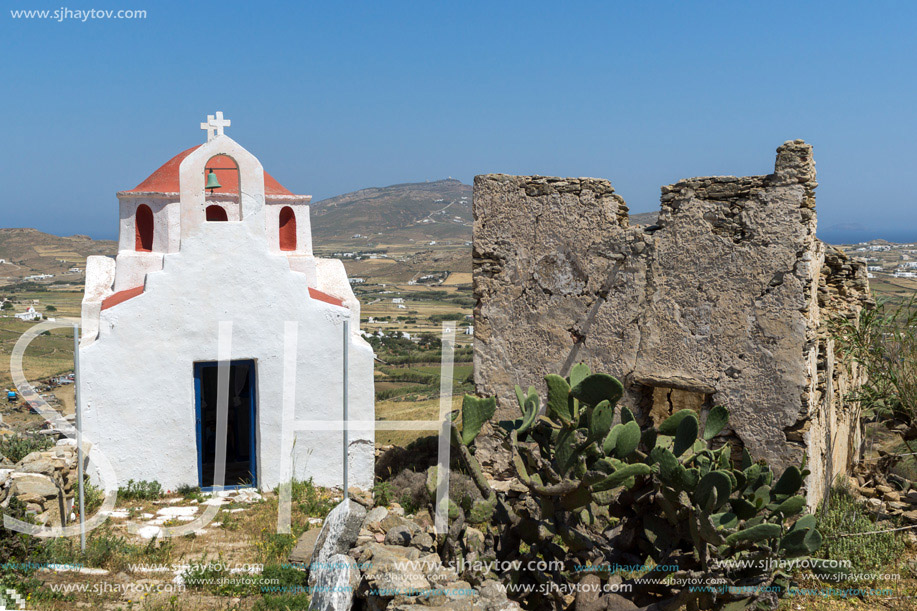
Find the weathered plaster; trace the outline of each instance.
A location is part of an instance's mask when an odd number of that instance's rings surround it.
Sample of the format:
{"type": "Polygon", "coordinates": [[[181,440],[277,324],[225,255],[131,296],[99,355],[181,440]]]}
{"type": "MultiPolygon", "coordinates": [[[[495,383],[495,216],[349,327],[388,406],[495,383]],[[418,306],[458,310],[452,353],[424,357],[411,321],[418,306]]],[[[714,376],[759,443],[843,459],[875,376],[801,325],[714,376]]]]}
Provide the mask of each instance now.
{"type": "Polygon", "coordinates": [[[825,264],[825,246],[815,238],[815,170],[811,147],[799,140],[779,147],[774,173],[766,176],[693,178],[663,188],[658,225],[651,228],[630,227],[625,203],[605,179],[556,178],[489,175],[476,177],[474,200],[475,379],[480,392],[497,395],[503,415],[517,417],[513,385],[542,387],[545,373],[566,372],[573,363],[583,361],[626,382],[625,403],[647,419],[661,396],[673,410],[678,402],[698,406],[702,420],[715,403],[731,409],[730,431],[753,454],[780,469],[808,457],[813,473],[808,483],[810,505],[819,499],[835,474],[843,472],[856,455],[857,424],[845,394],[824,389],[817,363],[832,362],[828,378],[846,389],[858,383],[858,373],[848,364],[838,363],[826,338],[826,320],[839,315],[853,317],[870,300],[862,263],[845,260],[837,265],[849,278],[825,264]],[[844,285],[822,300],[823,286],[844,285]],[[684,397],[665,389],[685,391],[684,397]]]}

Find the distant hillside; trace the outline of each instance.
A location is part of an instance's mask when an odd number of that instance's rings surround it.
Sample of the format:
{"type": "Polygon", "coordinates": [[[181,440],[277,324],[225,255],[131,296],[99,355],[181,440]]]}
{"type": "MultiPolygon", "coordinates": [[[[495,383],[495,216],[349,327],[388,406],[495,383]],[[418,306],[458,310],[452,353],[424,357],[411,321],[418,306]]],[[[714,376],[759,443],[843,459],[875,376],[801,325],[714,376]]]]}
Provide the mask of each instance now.
{"type": "Polygon", "coordinates": [[[116,242],[109,240],[94,240],[88,236],[78,235],[63,237],[45,233],[29,228],[0,228],[0,258],[6,262],[0,265],[0,284],[9,284],[28,276],[40,274],[54,274],[54,280],[70,280],[77,283],[82,283],[82,272],[69,272],[71,268],[85,269],[86,257],[92,255],[114,255],[117,250],[116,242]]]}
{"type": "Polygon", "coordinates": [[[646,212],[644,213],[633,213],[629,214],[629,221],[631,225],[652,225],[656,223],[659,213],[657,212],[646,212]]]}
{"type": "Polygon", "coordinates": [[[313,234],[317,240],[351,240],[354,235],[368,236],[373,240],[404,242],[411,240],[448,240],[463,241],[471,239],[472,214],[472,187],[454,179],[446,179],[420,183],[406,183],[384,187],[364,189],[315,202],[311,205],[311,221],[313,234]]]}
{"type": "MultiPolygon", "coordinates": [[[[374,243],[400,244],[430,240],[451,241],[466,241],[471,239],[473,217],[472,210],[472,187],[454,179],[447,179],[420,183],[406,183],[383,187],[365,189],[314,202],[311,207],[311,220],[313,233],[317,240],[332,240],[353,243],[355,234],[374,243]]],[[[658,212],[630,214],[631,224],[651,225],[656,222],[658,212]]]]}

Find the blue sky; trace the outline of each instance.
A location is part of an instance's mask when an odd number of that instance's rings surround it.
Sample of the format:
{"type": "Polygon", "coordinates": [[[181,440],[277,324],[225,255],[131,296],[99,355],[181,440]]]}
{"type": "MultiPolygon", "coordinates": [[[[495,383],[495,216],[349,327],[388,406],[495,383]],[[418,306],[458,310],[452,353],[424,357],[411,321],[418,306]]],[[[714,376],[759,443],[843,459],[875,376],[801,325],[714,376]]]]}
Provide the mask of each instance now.
{"type": "Polygon", "coordinates": [[[174,154],[203,140],[198,125],[207,114],[222,109],[234,124],[227,132],[260,158],[266,169],[291,190],[323,198],[364,187],[454,177],[469,183],[475,174],[492,172],[608,177],[636,213],[658,208],[659,186],[690,176],[763,174],[772,171],[776,147],[788,139],[803,138],[814,145],[820,184],[817,193],[820,235],[872,237],[917,241],[914,177],[917,142],[917,5],[911,3],[649,2],[375,2],[315,3],[88,1],[5,0],[0,22],[1,97],[0,176],[4,190],[0,226],[32,226],[54,233],[113,237],[117,229],[116,191],[133,187],[174,154]],[[59,8],[146,9],[146,20],[13,20],[9,10],[59,8]]]}

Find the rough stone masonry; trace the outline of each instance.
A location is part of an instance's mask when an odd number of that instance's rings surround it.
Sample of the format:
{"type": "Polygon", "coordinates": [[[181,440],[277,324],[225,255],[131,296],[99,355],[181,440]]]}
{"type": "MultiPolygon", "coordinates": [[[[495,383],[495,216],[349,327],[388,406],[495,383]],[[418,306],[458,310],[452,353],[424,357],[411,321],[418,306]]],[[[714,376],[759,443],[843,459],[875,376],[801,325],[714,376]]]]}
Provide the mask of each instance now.
{"type": "Polygon", "coordinates": [[[865,265],[816,239],[815,189],[817,185],[812,147],[798,139],[778,147],[774,173],[765,176],[693,178],[663,187],[657,225],[630,226],[627,206],[606,179],[495,175],[476,176],[474,186],[475,382],[480,393],[497,395],[503,417],[518,417],[513,385],[543,387],[543,375],[567,371],[579,360],[621,379],[627,389],[624,401],[645,422],[655,423],[685,406],[697,410],[703,423],[708,409],[720,403],[730,410],[730,427],[723,440],[739,441],[757,459],[764,458],[778,470],[807,458],[809,505],[815,505],[837,474],[845,472],[858,453],[860,438],[856,409],[848,395],[863,379],[856,365],[838,357],[828,327],[834,317],[853,319],[871,303],[865,265]]]}

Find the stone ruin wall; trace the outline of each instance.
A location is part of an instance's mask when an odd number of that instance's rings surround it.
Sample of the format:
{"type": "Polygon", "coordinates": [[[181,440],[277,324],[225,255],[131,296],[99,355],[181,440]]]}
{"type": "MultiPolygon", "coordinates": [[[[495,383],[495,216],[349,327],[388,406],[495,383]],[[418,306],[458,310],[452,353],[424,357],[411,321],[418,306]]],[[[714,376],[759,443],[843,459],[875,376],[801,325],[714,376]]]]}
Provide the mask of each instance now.
{"type": "Polygon", "coordinates": [[[719,403],[730,409],[730,428],[720,436],[740,442],[756,457],[765,459],[778,470],[807,458],[809,504],[816,504],[837,473],[844,473],[859,451],[859,427],[848,393],[861,382],[859,370],[837,357],[827,324],[834,317],[856,318],[861,308],[871,304],[865,266],[815,238],[815,166],[811,146],[799,140],[779,146],[774,173],[764,176],[694,178],[663,187],[659,219],[654,227],[630,226],[627,206],[606,179],[495,175],[476,176],[474,186],[475,382],[480,393],[497,395],[502,416],[517,418],[513,386],[544,388],[543,375],[567,371],[579,360],[621,379],[627,389],[623,402],[645,422],[655,422],[687,406],[698,411],[702,422],[710,408],[719,403]]]}
{"type": "MultiPolygon", "coordinates": [[[[49,527],[60,527],[68,525],[74,505],[78,482],[77,448],[74,439],[59,439],[55,446],[47,450],[32,452],[14,464],[0,455],[0,509],[7,510],[14,496],[25,505],[26,514],[31,514],[38,524],[49,527]]],[[[84,441],[84,468],[88,468],[88,458],[91,444],[84,441]]]]}

